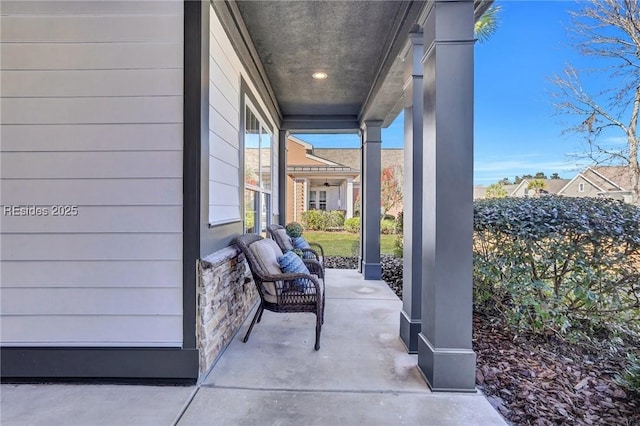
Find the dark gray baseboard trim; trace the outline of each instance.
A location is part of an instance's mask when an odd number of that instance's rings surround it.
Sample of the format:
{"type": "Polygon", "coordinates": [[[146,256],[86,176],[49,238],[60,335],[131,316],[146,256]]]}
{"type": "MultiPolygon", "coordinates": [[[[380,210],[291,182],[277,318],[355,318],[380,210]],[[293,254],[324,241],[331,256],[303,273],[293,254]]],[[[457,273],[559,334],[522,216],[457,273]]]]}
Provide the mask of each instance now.
{"type": "Polygon", "coordinates": [[[362,272],[365,280],[381,280],[382,272],[382,268],[381,263],[368,263],[364,261],[362,263],[362,272]]]}
{"type": "Polygon", "coordinates": [[[462,348],[437,348],[432,344],[424,333],[420,333],[418,337],[418,369],[425,378],[430,388],[433,392],[454,392],[473,393],[477,392],[475,385],[476,361],[476,354],[472,349],[462,348]]]}
{"type": "Polygon", "coordinates": [[[199,373],[199,351],[195,349],[167,348],[143,348],[133,347],[129,348],[67,347],[1,347],[0,352],[0,374],[3,382],[9,382],[13,379],[68,379],[72,380],[85,379],[89,381],[108,379],[113,382],[124,381],[128,382],[143,381],[161,381],[165,383],[183,384],[197,381],[199,373]]]}
{"type": "Polygon", "coordinates": [[[418,354],[418,336],[421,330],[421,320],[415,320],[410,319],[409,315],[403,310],[400,314],[400,335],[401,339],[405,346],[409,354],[418,354]]]}

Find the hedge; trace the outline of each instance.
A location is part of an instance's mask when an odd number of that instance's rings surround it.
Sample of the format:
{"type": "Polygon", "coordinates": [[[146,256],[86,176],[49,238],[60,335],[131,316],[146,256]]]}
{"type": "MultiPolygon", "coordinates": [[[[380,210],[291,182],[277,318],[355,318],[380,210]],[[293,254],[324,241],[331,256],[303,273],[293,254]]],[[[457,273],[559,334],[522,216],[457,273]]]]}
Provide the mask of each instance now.
{"type": "Polygon", "coordinates": [[[640,208],[609,199],[546,197],[536,198],[511,198],[479,200],[474,203],[474,302],[475,306],[499,310],[510,321],[522,329],[540,333],[564,334],[572,330],[638,335],[640,328],[640,208]]]}

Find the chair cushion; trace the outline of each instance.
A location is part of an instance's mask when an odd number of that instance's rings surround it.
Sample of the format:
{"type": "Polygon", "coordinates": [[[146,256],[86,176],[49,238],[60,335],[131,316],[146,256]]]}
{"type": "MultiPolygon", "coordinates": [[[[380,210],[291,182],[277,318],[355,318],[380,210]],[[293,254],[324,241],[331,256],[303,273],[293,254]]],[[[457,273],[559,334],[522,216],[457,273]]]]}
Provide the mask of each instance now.
{"type": "Polygon", "coordinates": [[[282,244],[283,250],[287,251],[288,250],[292,250],[294,247],[291,241],[291,238],[287,235],[286,230],[287,229],[282,228],[274,231],[275,234],[277,234],[277,238],[280,242],[282,244]]]}
{"type": "MultiPolygon", "coordinates": [[[[273,240],[267,239],[263,239],[253,243],[249,247],[249,249],[256,258],[263,273],[271,275],[278,275],[282,273],[277,258],[282,255],[282,252],[277,244],[273,240]]],[[[273,296],[276,296],[276,284],[273,282],[264,282],[263,286],[267,293],[273,296]]]]}
{"type": "MultiPolygon", "coordinates": [[[[283,273],[298,273],[311,274],[307,267],[299,256],[295,252],[291,251],[287,251],[283,256],[278,257],[278,262],[283,273]]],[[[300,278],[298,279],[294,279],[292,282],[296,289],[300,291],[304,291],[306,280],[300,278]]]]}

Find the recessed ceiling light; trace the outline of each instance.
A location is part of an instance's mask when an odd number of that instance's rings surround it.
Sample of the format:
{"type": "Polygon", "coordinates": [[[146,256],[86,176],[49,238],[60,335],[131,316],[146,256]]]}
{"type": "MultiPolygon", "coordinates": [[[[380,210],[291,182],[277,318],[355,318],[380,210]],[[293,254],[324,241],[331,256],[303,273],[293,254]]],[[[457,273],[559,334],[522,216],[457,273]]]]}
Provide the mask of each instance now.
{"type": "Polygon", "coordinates": [[[322,80],[322,79],[326,79],[328,75],[324,72],[316,72],[311,76],[315,79],[322,80]]]}

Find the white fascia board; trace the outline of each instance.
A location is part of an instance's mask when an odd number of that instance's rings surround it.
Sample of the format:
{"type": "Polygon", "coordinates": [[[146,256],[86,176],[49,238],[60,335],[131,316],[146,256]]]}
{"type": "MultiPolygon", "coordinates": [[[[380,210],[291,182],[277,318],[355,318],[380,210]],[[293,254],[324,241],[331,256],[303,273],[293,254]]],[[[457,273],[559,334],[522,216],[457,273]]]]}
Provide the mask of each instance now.
{"type": "Polygon", "coordinates": [[[301,145],[306,149],[310,149],[309,150],[313,149],[313,145],[301,139],[291,135],[289,135],[288,138],[290,140],[301,145]]]}
{"type": "Polygon", "coordinates": [[[510,197],[511,196],[512,196],[517,193],[517,192],[520,188],[522,186],[526,183],[527,185],[529,184],[528,180],[524,179],[511,191],[510,197]]]}

